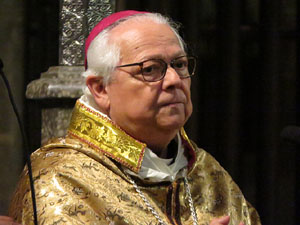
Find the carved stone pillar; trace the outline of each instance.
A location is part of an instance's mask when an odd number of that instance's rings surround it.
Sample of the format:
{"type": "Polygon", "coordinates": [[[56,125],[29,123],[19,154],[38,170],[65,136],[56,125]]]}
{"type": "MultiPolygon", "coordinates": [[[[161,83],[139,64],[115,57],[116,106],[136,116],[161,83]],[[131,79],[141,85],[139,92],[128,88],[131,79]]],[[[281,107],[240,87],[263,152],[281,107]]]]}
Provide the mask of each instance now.
{"type": "Polygon", "coordinates": [[[60,45],[59,50],[59,66],[50,67],[47,72],[42,73],[40,79],[32,81],[27,87],[26,98],[39,101],[41,105],[42,121],[41,141],[42,143],[53,137],[64,136],[68,125],[72,107],[76,99],[82,95],[82,89],[84,85],[81,74],[84,70],[84,42],[90,30],[104,17],[112,13],[115,8],[115,0],[60,0],[60,32],[59,41],[60,45]]]}

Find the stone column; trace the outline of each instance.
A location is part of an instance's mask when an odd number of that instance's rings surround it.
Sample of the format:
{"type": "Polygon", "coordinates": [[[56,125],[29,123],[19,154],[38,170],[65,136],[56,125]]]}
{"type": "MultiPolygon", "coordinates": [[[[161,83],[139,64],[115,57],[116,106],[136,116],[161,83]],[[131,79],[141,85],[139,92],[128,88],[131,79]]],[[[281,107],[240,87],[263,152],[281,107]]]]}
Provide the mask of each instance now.
{"type": "Polygon", "coordinates": [[[30,99],[36,100],[42,103],[42,126],[41,142],[43,143],[53,137],[64,136],[68,125],[73,105],[76,99],[82,95],[82,91],[84,84],[81,74],[84,70],[84,47],[85,39],[92,28],[104,17],[112,13],[115,8],[115,0],[60,0],[60,10],[59,65],[51,67],[45,72],[41,74],[41,78],[32,82],[27,86],[26,97],[30,99]]]}

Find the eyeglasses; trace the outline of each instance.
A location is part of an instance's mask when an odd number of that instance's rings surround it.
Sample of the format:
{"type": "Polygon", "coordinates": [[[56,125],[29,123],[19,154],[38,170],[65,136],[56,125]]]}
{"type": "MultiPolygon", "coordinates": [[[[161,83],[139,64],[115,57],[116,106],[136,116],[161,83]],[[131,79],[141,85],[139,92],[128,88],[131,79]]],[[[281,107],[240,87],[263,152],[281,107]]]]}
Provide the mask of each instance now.
{"type": "MultiPolygon", "coordinates": [[[[133,66],[139,66],[140,68],[139,74],[142,74],[144,81],[151,82],[153,82],[161,80],[165,77],[167,69],[168,69],[168,63],[161,59],[150,59],[142,62],[123,65],[117,66],[116,68],[128,67],[133,66]]],[[[182,78],[187,78],[193,76],[195,72],[196,66],[196,58],[192,56],[181,56],[174,59],[170,62],[170,66],[174,69],[181,79],[182,78]]]]}

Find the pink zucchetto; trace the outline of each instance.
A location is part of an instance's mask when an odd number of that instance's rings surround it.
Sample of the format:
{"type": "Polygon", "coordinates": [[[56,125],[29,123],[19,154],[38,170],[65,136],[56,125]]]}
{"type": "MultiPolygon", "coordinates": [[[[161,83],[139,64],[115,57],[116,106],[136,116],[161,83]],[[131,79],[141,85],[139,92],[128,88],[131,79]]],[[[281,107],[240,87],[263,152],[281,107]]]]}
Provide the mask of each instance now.
{"type": "Polygon", "coordinates": [[[129,16],[136,15],[134,14],[149,13],[147,12],[131,10],[124,10],[126,11],[122,11],[114,13],[108,16],[103,19],[93,28],[85,42],[85,69],[87,69],[87,55],[88,49],[91,43],[99,33],[103,31],[106,28],[110,26],[114,23],[129,16]]]}

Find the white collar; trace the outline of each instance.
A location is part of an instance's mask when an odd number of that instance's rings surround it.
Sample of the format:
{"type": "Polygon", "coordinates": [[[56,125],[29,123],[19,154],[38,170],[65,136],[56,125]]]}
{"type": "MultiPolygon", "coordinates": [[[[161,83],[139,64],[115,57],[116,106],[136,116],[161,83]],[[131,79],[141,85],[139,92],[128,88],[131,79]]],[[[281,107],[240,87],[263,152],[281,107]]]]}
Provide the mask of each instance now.
{"type": "Polygon", "coordinates": [[[145,154],[142,163],[141,168],[137,176],[143,179],[147,179],[151,181],[157,182],[164,181],[174,181],[177,177],[177,175],[181,177],[186,174],[182,174],[181,169],[186,167],[188,165],[188,161],[184,154],[184,149],[181,142],[181,138],[178,133],[176,138],[178,143],[177,150],[177,154],[174,163],[170,164],[174,159],[164,159],[157,156],[153,151],[148,148],[146,148],[145,154]]]}

